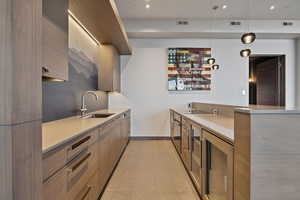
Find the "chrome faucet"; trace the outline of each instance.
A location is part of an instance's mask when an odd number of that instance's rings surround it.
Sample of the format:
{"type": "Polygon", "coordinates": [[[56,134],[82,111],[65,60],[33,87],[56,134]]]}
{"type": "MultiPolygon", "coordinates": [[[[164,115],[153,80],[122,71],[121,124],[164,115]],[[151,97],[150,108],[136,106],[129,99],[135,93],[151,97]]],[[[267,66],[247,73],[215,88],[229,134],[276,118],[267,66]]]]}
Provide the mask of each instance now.
{"type": "Polygon", "coordinates": [[[88,111],[87,107],[85,103],[85,96],[89,94],[94,95],[97,101],[99,99],[98,95],[93,91],[87,91],[84,93],[83,94],[81,98],[81,101],[82,103],[80,111],[81,111],[81,117],[85,117],[86,115],[87,109],[88,111]]]}

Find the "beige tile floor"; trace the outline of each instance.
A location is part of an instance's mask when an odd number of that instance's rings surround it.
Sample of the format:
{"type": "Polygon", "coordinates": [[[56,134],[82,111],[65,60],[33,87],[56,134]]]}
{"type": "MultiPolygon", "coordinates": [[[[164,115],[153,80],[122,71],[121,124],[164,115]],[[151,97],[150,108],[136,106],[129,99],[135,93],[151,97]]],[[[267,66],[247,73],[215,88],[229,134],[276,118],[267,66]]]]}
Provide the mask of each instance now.
{"type": "Polygon", "coordinates": [[[108,185],[101,199],[102,200],[199,200],[199,198],[183,166],[183,165],[176,152],[171,141],[163,140],[151,140],[147,141],[131,141],[128,146],[121,160],[108,185]]]}

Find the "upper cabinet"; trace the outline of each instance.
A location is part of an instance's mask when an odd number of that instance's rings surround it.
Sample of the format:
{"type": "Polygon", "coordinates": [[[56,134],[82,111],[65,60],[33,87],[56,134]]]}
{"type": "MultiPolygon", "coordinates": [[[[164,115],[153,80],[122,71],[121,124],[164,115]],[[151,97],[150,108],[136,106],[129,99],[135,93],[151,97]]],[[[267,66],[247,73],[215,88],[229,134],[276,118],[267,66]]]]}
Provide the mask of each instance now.
{"type": "Polygon", "coordinates": [[[114,0],[70,0],[70,12],[84,26],[102,45],[113,45],[117,50],[120,55],[131,55],[131,49],[128,43],[128,38],[123,25],[117,9],[114,0]]]}
{"type": "Polygon", "coordinates": [[[110,92],[114,91],[119,92],[120,92],[120,86],[121,88],[120,79],[120,56],[116,48],[112,45],[101,45],[99,48],[99,62],[100,66],[99,71],[99,80],[98,82],[99,86],[99,90],[110,92]]]}
{"type": "Polygon", "coordinates": [[[43,0],[43,22],[42,26],[43,40],[43,58],[42,62],[43,78],[49,78],[63,80],[68,80],[68,14],[69,0],[43,0]]]}

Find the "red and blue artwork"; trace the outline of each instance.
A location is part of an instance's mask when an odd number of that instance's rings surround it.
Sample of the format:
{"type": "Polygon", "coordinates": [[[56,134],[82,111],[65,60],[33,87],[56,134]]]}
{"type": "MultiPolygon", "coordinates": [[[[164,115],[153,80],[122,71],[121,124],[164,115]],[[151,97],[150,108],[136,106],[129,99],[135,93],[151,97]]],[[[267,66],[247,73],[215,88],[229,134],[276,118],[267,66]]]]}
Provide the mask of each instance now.
{"type": "Polygon", "coordinates": [[[182,91],[205,90],[211,90],[211,66],[206,62],[211,56],[211,48],[168,48],[168,91],[182,91]]]}

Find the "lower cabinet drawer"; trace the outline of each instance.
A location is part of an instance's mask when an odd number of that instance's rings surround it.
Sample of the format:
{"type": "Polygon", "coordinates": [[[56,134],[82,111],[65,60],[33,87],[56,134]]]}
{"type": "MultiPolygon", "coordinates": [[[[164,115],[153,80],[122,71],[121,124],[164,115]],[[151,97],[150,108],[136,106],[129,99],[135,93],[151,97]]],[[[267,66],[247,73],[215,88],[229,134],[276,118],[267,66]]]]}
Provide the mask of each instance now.
{"type": "Polygon", "coordinates": [[[52,199],[59,200],[66,200],[67,198],[67,178],[68,172],[66,168],[64,168],[51,177],[46,181],[43,184],[43,200],[54,200],[52,199]]]}
{"type": "Polygon", "coordinates": [[[97,172],[93,174],[88,181],[87,184],[85,184],[81,191],[80,190],[74,200],[97,200],[100,195],[101,191],[99,185],[99,175],[97,172]]]}
{"type": "Polygon", "coordinates": [[[67,178],[67,186],[68,200],[77,200],[79,195],[80,195],[85,188],[89,180],[91,165],[92,152],[88,151],[82,153],[79,157],[68,166],[67,167],[67,173],[68,171],[67,178]]]}

